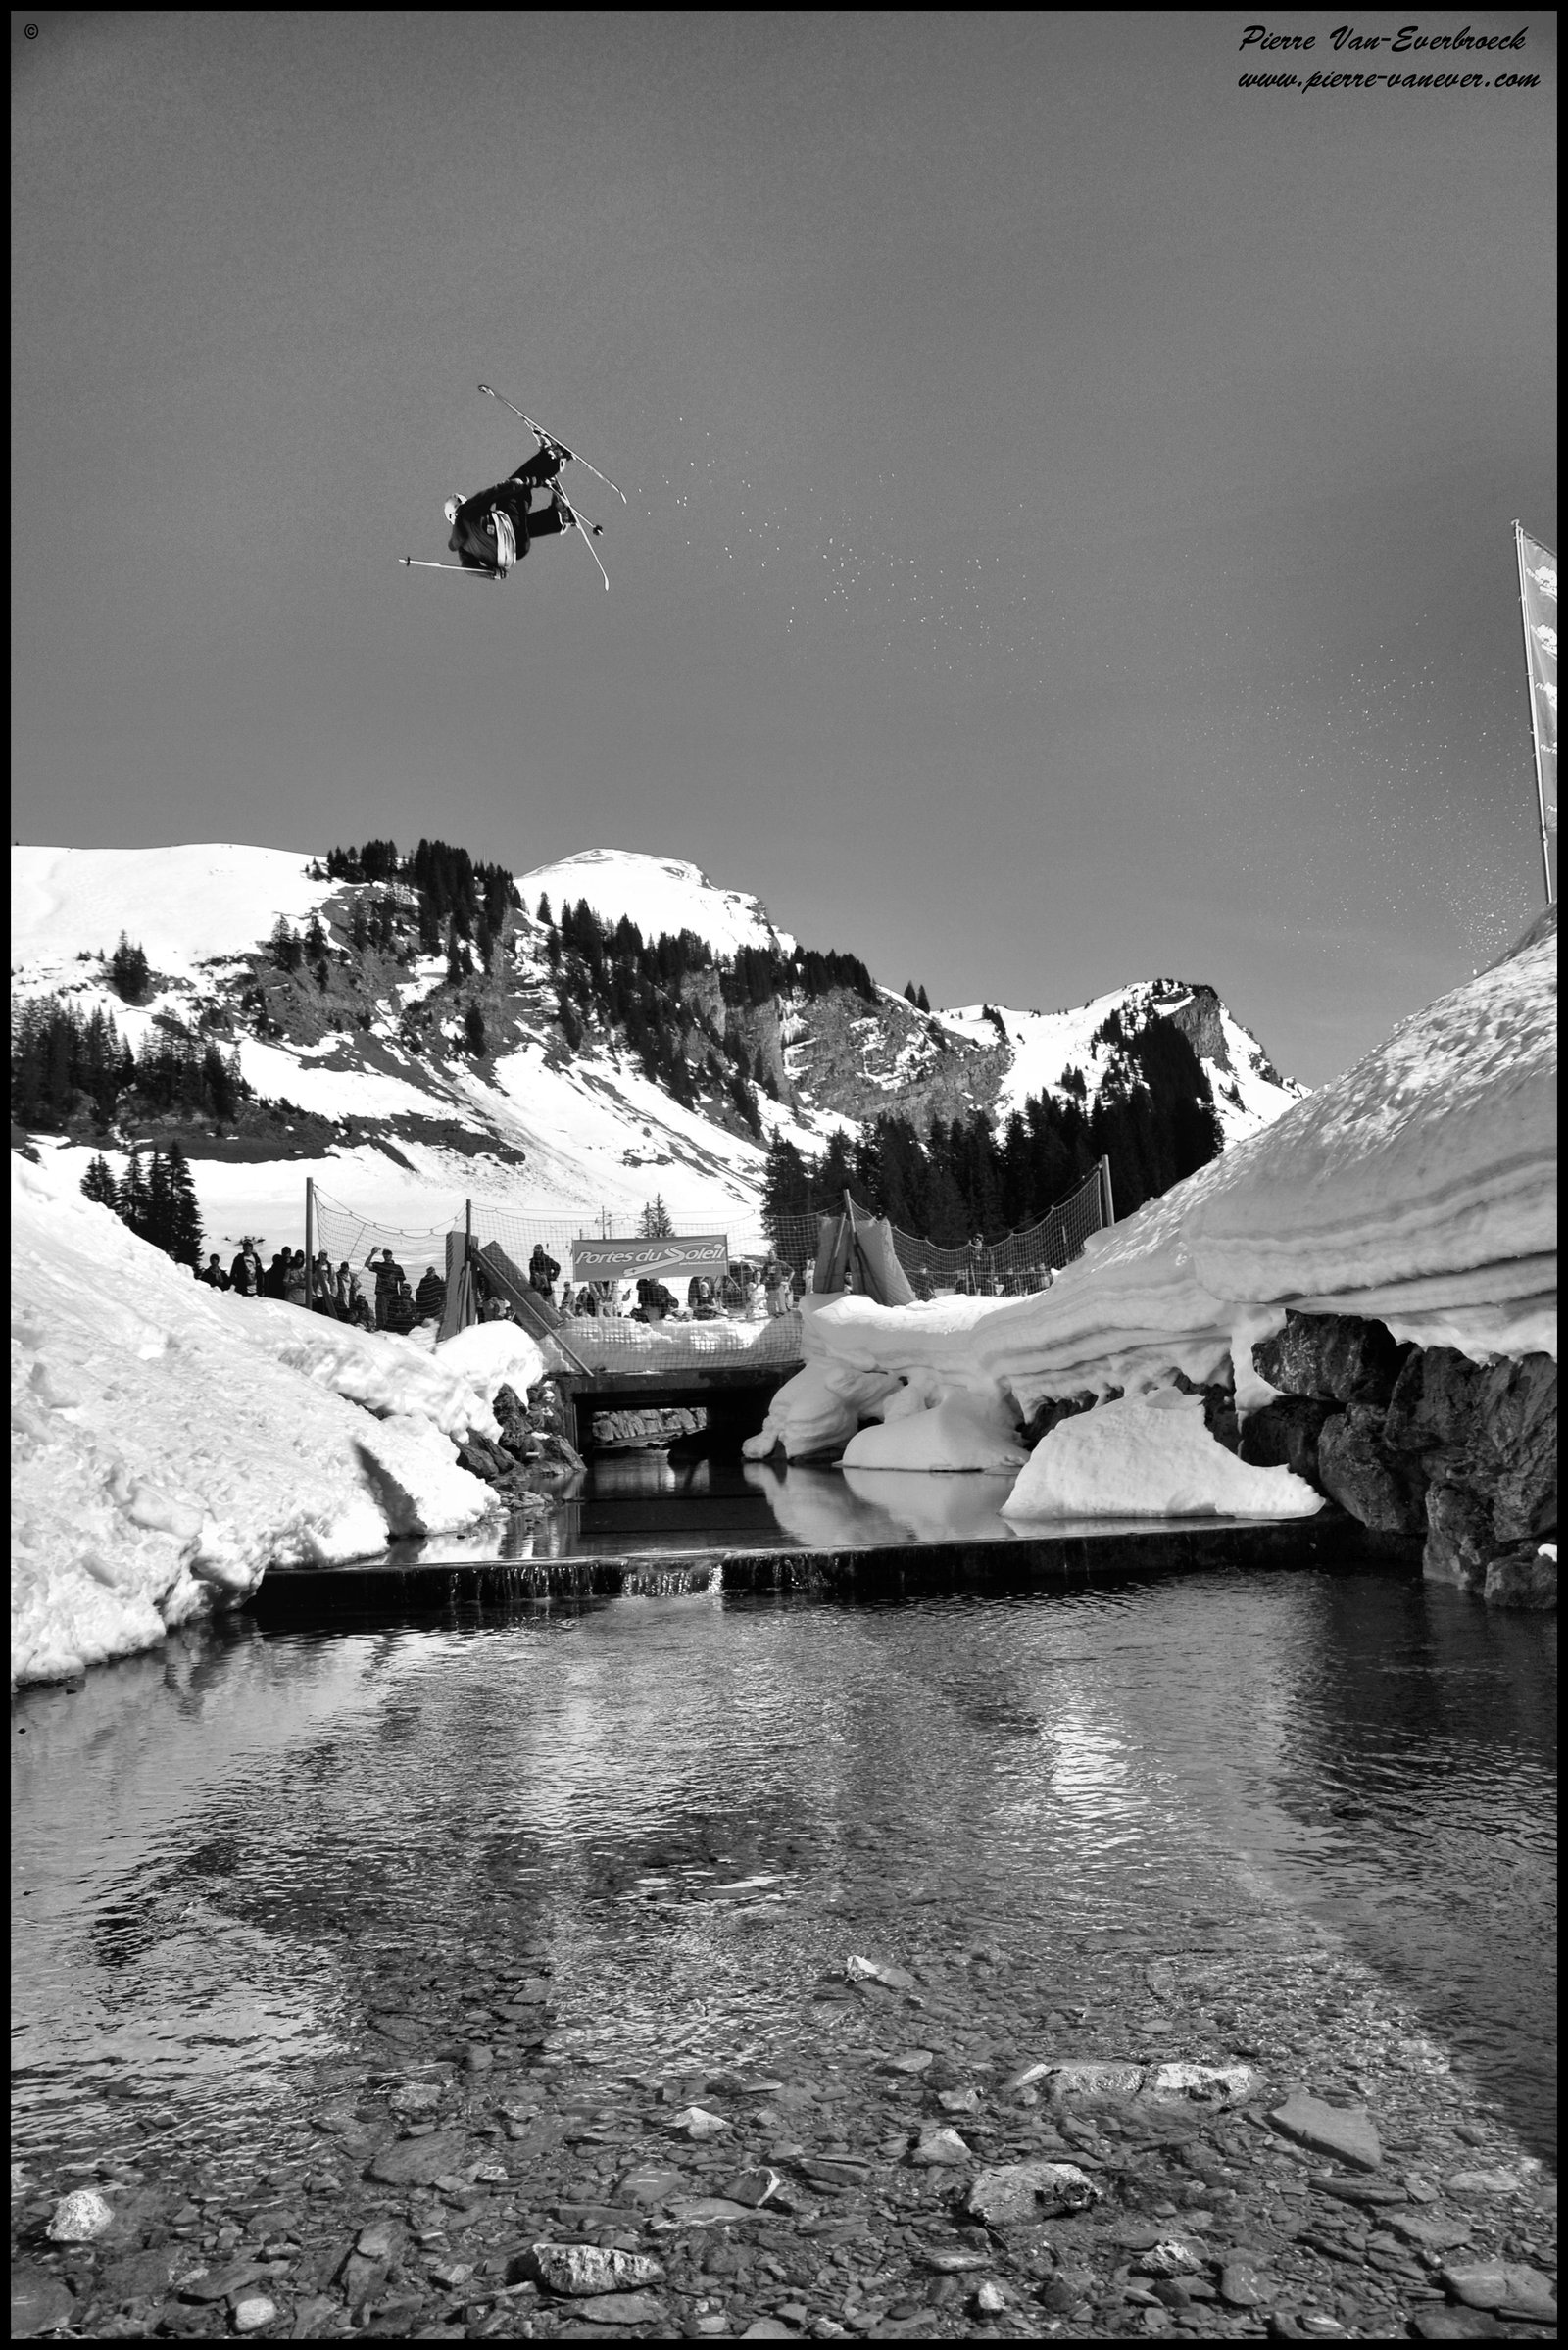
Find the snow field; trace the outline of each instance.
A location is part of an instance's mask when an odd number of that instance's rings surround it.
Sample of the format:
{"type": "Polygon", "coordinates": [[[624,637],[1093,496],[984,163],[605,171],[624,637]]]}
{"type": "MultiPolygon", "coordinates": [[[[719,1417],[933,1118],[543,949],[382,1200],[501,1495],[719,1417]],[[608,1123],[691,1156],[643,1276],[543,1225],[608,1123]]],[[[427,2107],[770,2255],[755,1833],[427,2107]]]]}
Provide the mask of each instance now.
{"type": "Polygon", "coordinates": [[[525,1380],[536,1354],[521,1333],[442,1356],[384,1335],[362,1334],[284,1305],[213,1293],[77,1192],[58,1154],[40,1168],[13,1156],[12,1488],[12,1683],[55,1679],[145,1646],[218,1599],[243,1598],[270,1564],[339,1561],[378,1553],[392,1537],[471,1527],[494,1509],[488,1487],[459,1468],[449,1436],[469,1425],[494,1432],[489,1399],[502,1376],[525,1380]]]}
{"type": "Polygon", "coordinates": [[[516,877],[526,910],[532,915],[545,893],[558,922],[564,906],[585,899],[595,914],[612,925],[624,916],[637,925],[647,943],[687,930],[706,940],[716,955],[731,956],[742,947],[791,950],[796,942],[773,925],[760,900],[748,894],[716,887],[693,863],[627,851],[588,850],[516,877]]]}

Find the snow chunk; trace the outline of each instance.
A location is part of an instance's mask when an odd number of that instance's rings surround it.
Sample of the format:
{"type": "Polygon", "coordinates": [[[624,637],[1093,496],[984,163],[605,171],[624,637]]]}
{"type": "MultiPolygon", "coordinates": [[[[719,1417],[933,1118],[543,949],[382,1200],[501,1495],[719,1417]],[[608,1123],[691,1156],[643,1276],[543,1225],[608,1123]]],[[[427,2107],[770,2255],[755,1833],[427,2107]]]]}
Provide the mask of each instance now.
{"type": "Polygon", "coordinates": [[[862,1429],[849,1442],[843,1456],[845,1468],[941,1473],[1020,1468],[1027,1456],[999,1395],[986,1395],[919,1377],[882,1405],[882,1426],[862,1429]]]}
{"type": "Polygon", "coordinates": [[[858,1372],[842,1363],[819,1358],[811,1360],[773,1394],[762,1431],[745,1441],[743,1450],[748,1459],[764,1459],[781,1445],[790,1461],[838,1450],[855,1435],[859,1415],[891,1394],[899,1383],[894,1375],[858,1372]]]}
{"type": "Polygon", "coordinates": [[[437,1362],[460,1372],[483,1392],[486,1403],[491,1403],[499,1387],[507,1383],[520,1397],[545,1375],[544,1356],[536,1342],[518,1326],[506,1322],[471,1325],[438,1346],[437,1362]]]}
{"type": "Polygon", "coordinates": [[[1058,1424],[1036,1447],[1001,1513],[1007,1518],[1220,1515],[1267,1518],[1312,1516],[1324,1506],[1322,1495],[1287,1469],[1249,1467],[1219,1444],[1204,1426],[1202,1397],[1168,1389],[1144,1397],[1115,1400],[1058,1424]]]}

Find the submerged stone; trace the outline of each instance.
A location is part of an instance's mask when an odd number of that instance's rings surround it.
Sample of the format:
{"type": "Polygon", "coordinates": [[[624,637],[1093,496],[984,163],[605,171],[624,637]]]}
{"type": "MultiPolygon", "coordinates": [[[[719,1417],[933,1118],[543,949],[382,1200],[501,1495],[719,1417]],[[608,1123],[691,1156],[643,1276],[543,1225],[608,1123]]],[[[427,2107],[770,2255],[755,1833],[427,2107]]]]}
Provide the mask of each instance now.
{"type": "Polygon", "coordinates": [[[1380,2169],[1384,2158],[1377,2133],[1365,2107],[1340,2108],[1302,2091],[1296,2091],[1268,2115],[1271,2124],[1285,2135],[1315,2152],[1331,2156],[1362,2171],[1380,2169]]]}
{"type": "Polygon", "coordinates": [[[990,2226],[1002,2227],[1081,2210],[1099,2200],[1101,2191],[1082,2170],[1071,2164],[1040,2159],[987,2169],[977,2176],[967,2193],[966,2206],[971,2215],[990,2226]]]}

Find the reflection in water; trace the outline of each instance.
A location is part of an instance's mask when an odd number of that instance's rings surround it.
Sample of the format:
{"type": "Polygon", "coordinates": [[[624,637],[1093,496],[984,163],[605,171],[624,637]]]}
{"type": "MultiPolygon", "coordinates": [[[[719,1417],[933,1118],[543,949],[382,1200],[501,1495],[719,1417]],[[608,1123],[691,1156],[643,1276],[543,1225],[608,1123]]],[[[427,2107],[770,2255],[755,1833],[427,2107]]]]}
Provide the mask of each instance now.
{"type": "MultiPolygon", "coordinates": [[[[1554,1627],[1492,1615],[1455,1593],[1375,1574],[1265,1573],[1125,1581],[1114,1589],[862,1609],[716,1598],[621,1601],[487,1629],[270,1640],[238,1624],[91,1676],[81,1695],[28,1690],[13,1707],[16,2134],[42,2159],[138,2153],[159,2130],[253,2155],[305,2124],[320,2059],[350,2054],[388,1990],[457,2024],[455,1984],[535,1949],[556,1968],[551,2053],[569,2063],[732,2065],[822,2039],[811,1983],[857,1948],[931,1969],[934,2000],[980,1940],[999,1952],[992,1979],[952,1995],[1016,2046],[1071,1982],[1087,1997],[1173,1952],[1197,1993],[1284,2065],[1298,2045],[1440,2045],[1547,2151],[1552,2147],[1554,1627]],[[705,1899],[713,1883],[771,1878],[743,1903],[705,1899]]],[[[875,1507],[829,1472],[790,1473],[777,1494],[807,1519],[827,1487],[858,1512],[875,1507]]]]}
{"type": "Polygon", "coordinates": [[[842,1470],[843,1481],[857,1498],[880,1509],[903,1534],[923,1542],[1013,1540],[1014,1529],[999,1512],[1015,1480],[1015,1471],[940,1476],[853,1467],[842,1470]]]}

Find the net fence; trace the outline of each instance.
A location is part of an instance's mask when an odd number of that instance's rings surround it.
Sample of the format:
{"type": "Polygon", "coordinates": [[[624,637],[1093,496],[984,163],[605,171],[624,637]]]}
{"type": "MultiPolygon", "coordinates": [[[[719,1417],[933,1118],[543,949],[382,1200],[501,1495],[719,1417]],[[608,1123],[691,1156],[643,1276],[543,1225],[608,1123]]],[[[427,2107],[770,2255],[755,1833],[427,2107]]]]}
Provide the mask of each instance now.
{"type": "MultiPolygon", "coordinates": [[[[316,1187],[317,1247],[362,1274],[389,1248],[414,1293],[430,1270],[445,1279],[449,1235],[470,1230],[479,1288],[512,1303],[524,1293],[527,1320],[558,1368],[591,1370],[616,1365],[655,1372],[725,1361],[760,1366],[801,1358],[800,1318],[790,1297],[809,1283],[824,1210],[781,1213],[725,1230],[732,1280],[715,1316],[692,1317],[684,1282],[674,1284],[675,1312],[661,1319],[644,1319],[631,1279],[595,1285],[593,1314],[576,1310],[588,1286],[573,1279],[573,1242],[606,1236],[570,1214],[526,1215],[480,1201],[456,1201],[450,1221],[421,1229],[401,1228],[362,1214],[316,1187]],[[554,1267],[545,1290],[534,1286],[529,1270],[537,1247],[554,1267]],[[793,1285],[778,1279],[778,1267],[788,1267],[793,1285]]],[[[1104,1225],[1104,1187],[1098,1167],[1040,1222],[993,1241],[949,1248],[892,1226],[894,1252],[919,1298],[953,1294],[1009,1296],[1040,1290],[1104,1225]]],[[[870,1219],[876,1211],[851,1199],[858,1219],[870,1219]]],[[[706,1232],[718,1229],[710,1219],[696,1218],[706,1232]]]]}

